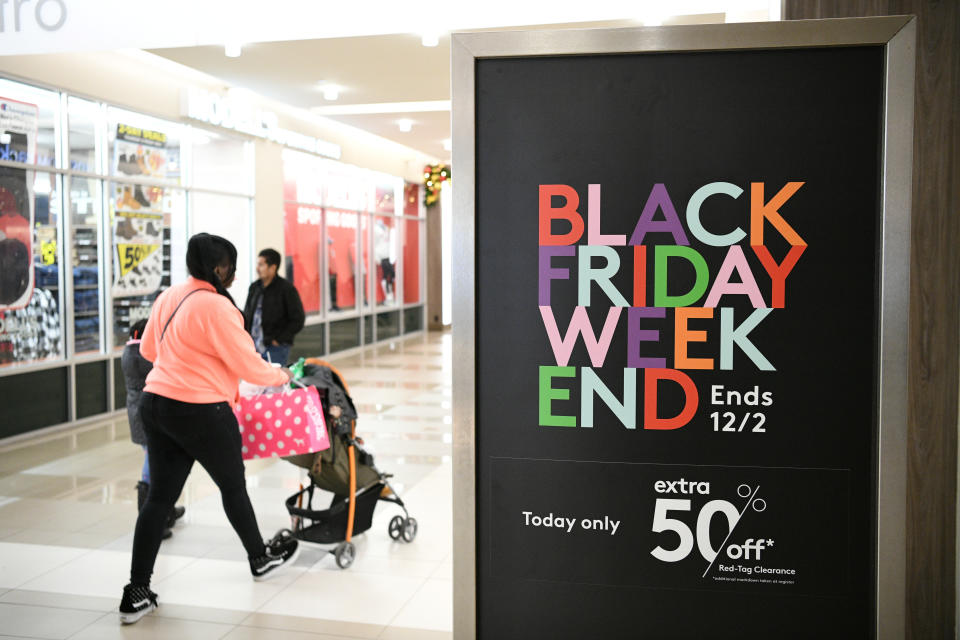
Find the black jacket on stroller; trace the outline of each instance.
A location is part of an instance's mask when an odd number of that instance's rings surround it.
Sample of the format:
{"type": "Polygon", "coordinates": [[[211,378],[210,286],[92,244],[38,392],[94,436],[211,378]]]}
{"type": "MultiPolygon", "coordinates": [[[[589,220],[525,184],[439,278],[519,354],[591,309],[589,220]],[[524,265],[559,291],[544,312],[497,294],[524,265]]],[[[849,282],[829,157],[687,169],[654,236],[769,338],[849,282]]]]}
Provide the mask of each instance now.
{"type": "MultiPolygon", "coordinates": [[[[344,498],[350,494],[349,485],[350,472],[347,448],[351,435],[351,426],[358,416],[355,406],[338,374],[330,367],[312,364],[306,364],[304,369],[305,375],[298,381],[307,386],[313,386],[318,389],[323,407],[331,446],[322,452],[295,455],[284,459],[307,470],[313,485],[344,498]],[[339,408],[340,417],[333,417],[331,410],[335,407],[339,408]]],[[[380,475],[373,466],[373,456],[358,447],[356,470],[357,476],[356,486],[358,491],[368,488],[380,481],[380,475]]]]}

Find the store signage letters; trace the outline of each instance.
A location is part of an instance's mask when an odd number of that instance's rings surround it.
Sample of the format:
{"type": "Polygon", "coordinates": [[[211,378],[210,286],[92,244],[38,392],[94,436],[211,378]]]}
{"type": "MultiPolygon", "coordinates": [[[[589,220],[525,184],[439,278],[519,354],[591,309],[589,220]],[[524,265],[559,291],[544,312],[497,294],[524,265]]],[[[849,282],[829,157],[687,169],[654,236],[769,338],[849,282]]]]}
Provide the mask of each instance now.
{"type": "MultiPolygon", "coordinates": [[[[64,0],[37,0],[33,8],[34,20],[38,26],[47,31],[57,31],[65,24],[68,12],[64,0]]],[[[8,18],[12,16],[13,31],[21,32],[23,6],[30,4],[31,0],[15,0],[11,3],[7,0],[0,0],[0,33],[6,33],[9,25],[8,18]],[[8,13],[7,9],[9,4],[13,12],[8,13]]],[[[27,9],[29,16],[29,5],[27,9]]]]}
{"type": "Polygon", "coordinates": [[[341,158],[341,149],[339,145],[279,127],[277,114],[262,110],[248,102],[197,89],[185,91],[182,95],[182,112],[186,117],[216,126],[270,140],[289,147],[306,151],[335,159],[341,158]]]}

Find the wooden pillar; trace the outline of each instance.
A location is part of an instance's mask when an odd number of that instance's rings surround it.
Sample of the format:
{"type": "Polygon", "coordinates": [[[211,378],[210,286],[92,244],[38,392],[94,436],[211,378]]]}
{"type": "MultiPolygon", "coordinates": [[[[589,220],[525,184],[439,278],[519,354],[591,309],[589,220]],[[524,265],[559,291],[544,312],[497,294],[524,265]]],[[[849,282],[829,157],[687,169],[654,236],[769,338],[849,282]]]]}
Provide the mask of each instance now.
{"type": "Polygon", "coordinates": [[[913,190],[912,201],[909,393],[906,579],[907,639],[915,640],[956,638],[957,568],[958,403],[960,344],[960,137],[960,2],[953,0],[784,0],[783,19],[805,19],[914,14],[918,18],[913,190]]]}

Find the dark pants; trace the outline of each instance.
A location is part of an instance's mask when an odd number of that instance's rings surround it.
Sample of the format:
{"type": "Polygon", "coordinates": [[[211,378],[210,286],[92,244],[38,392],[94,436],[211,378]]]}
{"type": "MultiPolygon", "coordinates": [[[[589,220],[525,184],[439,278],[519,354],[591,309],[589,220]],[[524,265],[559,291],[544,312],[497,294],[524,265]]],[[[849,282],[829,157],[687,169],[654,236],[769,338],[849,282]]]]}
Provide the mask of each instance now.
{"type": "Polygon", "coordinates": [[[261,354],[264,360],[268,360],[268,354],[269,356],[269,361],[273,363],[278,363],[285,367],[288,363],[288,360],[292,345],[288,344],[282,344],[275,346],[267,346],[265,353],[261,354]]]}
{"type": "Polygon", "coordinates": [[[151,482],[147,500],[138,517],[134,536],[131,569],[131,583],[149,585],[167,518],[179,495],[195,460],[201,464],[219,488],[225,513],[250,557],[263,556],[265,548],[245,485],[245,471],[241,455],[241,437],[236,419],[228,403],[202,404],[185,403],[147,392],[143,394],[141,413],[146,431],[151,482]]]}

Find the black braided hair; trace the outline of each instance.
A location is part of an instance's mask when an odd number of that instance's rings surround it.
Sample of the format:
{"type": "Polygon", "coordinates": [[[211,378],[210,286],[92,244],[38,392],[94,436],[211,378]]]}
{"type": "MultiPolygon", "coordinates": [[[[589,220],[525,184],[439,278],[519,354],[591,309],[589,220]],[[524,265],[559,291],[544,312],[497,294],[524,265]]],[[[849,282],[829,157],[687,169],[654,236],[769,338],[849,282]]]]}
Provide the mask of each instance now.
{"type": "Polygon", "coordinates": [[[187,248],[186,263],[189,274],[195,278],[209,283],[214,286],[217,292],[229,299],[235,307],[235,303],[214,270],[217,266],[229,265],[232,271],[236,270],[237,251],[234,245],[228,240],[222,237],[205,233],[198,233],[190,238],[187,248]]]}
{"type": "Polygon", "coordinates": [[[146,319],[141,319],[135,323],[130,326],[129,334],[130,338],[134,340],[141,339],[146,327],[147,321],[146,319]]]}

